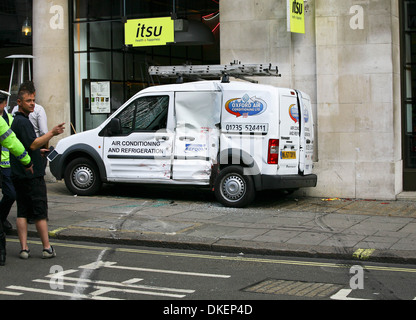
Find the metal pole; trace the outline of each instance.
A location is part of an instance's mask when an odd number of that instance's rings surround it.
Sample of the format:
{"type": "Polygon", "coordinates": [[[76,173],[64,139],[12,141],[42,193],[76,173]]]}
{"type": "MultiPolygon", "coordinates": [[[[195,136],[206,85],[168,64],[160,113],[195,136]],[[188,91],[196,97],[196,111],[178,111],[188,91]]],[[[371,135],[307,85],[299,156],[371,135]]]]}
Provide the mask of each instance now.
{"type": "Polygon", "coordinates": [[[19,85],[23,82],[24,76],[24,59],[19,59],[18,64],[18,70],[20,75],[18,79],[18,85],[19,85]]]}
{"type": "MultiPolygon", "coordinates": [[[[12,84],[13,78],[14,69],[15,65],[15,59],[13,59],[11,74],[9,85],[9,91],[7,92],[11,93],[12,84]]],[[[10,95],[7,100],[7,105],[9,106],[10,95]]]]}
{"type": "Polygon", "coordinates": [[[32,81],[31,70],[31,63],[29,58],[28,61],[28,73],[29,79],[27,80],[32,81]]]}

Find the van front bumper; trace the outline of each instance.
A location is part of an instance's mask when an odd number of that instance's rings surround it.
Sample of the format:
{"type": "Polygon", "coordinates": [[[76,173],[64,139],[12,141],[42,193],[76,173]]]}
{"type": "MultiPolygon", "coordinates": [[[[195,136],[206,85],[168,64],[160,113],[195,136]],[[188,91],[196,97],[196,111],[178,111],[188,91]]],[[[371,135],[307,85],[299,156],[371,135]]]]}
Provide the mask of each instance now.
{"type": "Polygon", "coordinates": [[[49,162],[49,165],[50,171],[54,177],[58,180],[62,180],[63,178],[63,170],[62,159],[62,155],[58,155],[52,160],[54,161],[49,162]]]}
{"type": "Polygon", "coordinates": [[[317,183],[317,175],[312,174],[303,176],[301,175],[261,175],[261,186],[258,186],[257,190],[263,190],[284,189],[295,189],[309,187],[316,187],[317,183]]]}

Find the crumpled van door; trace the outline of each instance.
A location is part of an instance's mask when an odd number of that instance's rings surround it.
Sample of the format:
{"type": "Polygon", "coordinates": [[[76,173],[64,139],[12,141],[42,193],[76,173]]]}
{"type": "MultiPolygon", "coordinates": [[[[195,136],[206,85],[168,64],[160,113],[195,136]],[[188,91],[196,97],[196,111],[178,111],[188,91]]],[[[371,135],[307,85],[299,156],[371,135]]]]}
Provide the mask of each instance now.
{"type": "Polygon", "coordinates": [[[172,173],[172,179],[185,182],[187,181],[198,184],[205,184],[209,183],[212,167],[216,161],[219,147],[219,131],[221,99],[221,91],[201,91],[197,92],[175,92],[175,108],[176,128],[174,146],[174,155],[172,173]]]}

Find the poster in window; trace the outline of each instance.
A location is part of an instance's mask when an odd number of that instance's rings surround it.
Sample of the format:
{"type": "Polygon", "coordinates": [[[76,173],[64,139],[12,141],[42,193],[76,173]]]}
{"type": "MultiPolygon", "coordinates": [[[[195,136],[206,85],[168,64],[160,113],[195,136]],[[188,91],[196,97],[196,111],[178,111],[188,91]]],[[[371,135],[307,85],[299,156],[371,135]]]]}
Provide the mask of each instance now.
{"type": "Polygon", "coordinates": [[[111,113],[110,84],[108,80],[103,82],[91,82],[91,114],[100,114],[111,113]]]}

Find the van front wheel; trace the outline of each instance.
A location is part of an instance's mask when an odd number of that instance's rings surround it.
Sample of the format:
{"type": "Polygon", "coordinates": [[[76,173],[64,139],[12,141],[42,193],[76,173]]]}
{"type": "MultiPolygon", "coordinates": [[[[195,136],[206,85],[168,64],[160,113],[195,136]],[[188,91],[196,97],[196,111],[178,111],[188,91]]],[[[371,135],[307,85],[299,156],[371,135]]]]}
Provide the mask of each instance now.
{"type": "Polygon", "coordinates": [[[244,168],[240,166],[230,166],[220,171],[215,183],[214,190],[215,195],[218,201],[227,207],[231,207],[240,208],[248,205],[255,199],[255,190],[252,177],[248,175],[244,175],[244,168]]]}
{"type": "Polygon", "coordinates": [[[98,169],[94,162],[86,158],[78,158],[71,161],[68,165],[65,170],[64,177],[65,183],[68,190],[75,194],[82,196],[88,196],[96,194],[100,189],[102,184],[98,169]]]}

